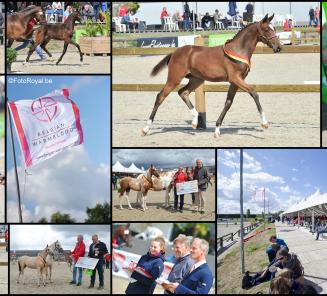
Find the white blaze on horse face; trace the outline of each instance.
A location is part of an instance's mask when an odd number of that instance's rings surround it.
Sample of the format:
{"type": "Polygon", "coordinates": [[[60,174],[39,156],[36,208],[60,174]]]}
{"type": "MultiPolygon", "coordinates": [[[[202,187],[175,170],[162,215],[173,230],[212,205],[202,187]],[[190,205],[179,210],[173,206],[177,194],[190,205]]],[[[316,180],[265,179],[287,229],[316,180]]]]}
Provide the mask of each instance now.
{"type": "Polygon", "coordinates": [[[274,27],[270,22],[269,26],[275,33],[275,28],[274,27]]]}

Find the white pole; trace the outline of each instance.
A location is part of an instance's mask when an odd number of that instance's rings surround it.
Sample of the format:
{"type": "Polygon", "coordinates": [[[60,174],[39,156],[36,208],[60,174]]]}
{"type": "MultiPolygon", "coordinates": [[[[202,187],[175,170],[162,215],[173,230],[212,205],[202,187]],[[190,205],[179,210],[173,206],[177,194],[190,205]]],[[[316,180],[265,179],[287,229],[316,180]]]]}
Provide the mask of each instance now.
{"type": "Polygon", "coordinates": [[[241,245],[240,243],[241,249],[241,266],[242,274],[246,273],[245,272],[244,252],[244,233],[243,226],[244,228],[243,217],[243,149],[240,149],[240,217],[241,221],[240,226],[240,233],[241,245]]]}

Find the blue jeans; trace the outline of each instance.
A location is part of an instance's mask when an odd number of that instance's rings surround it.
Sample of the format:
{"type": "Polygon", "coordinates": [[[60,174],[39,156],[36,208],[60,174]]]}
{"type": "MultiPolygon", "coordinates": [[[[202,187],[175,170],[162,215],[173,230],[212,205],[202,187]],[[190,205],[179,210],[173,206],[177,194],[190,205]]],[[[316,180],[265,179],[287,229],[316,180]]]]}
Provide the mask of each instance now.
{"type": "Polygon", "coordinates": [[[91,278],[91,285],[94,286],[95,282],[96,271],[98,271],[99,277],[99,286],[103,287],[104,285],[104,271],[103,267],[104,263],[102,259],[100,259],[97,264],[94,270],[93,271],[91,278]]]}
{"type": "Polygon", "coordinates": [[[82,278],[83,270],[81,267],[75,267],[75,266],[74,264],[73,271],[73,281],[76,283],[80,283],[82,282],[82,278]],[[79,273],[78,278],[78,279],[76,282],[77,273],[79,273]]]}
{"type": "MultiPolygon", "coordinates": [[[[22,43],[22,44],[15,48],[16,51],[18,51],[25,48],[30,44],[31,44],[31,40],[27,40],[22,43]]],[[[44,56],[40,47],[41,46],[37,46],[35,49],[35,50],[42,60],[45,59],[45,56],[44,56]]]]}
{"type": "Polygon", "coordinates": [[[96,4],[96,6],[95,4],[93,8],[94,10],[95,21],[97,21],[99,18],[100,10],[101,6],[100,8],[101,5],[100,4],[96,4]]]}

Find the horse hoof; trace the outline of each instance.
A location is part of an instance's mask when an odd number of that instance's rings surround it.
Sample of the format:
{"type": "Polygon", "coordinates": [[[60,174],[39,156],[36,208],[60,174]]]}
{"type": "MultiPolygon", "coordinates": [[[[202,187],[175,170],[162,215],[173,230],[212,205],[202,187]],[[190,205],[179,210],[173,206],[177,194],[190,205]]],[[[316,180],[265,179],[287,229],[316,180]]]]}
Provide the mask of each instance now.
{"type": "Polygon", "coordinates": [[[268,125],[269,127],[268,123],[263,123],[265,124],[261,124],[261,127],[264,129],[268,129],[268,125]]]}
{"type": "Polygon", "coordinates": [[[192,128],[195,129],[197,128],[197,124],[192,124],[192,128]]]}
{"type": "Polygon", "coordinates": [[[130,207],[129,210],[134,210],[134,208],[130,207]]]}
{"type": "Polygon", "coordinates": [[[149,129],[146,127],[142,129],[141,132],[142,136],[146,136],[148,133],[149,129]]]}
{"type": "Polygon", "coordinates": [[[221,135],[220,134],[220,133],[215,132],[214,134],[214,138],[218,139],[218,137],[219,139],[221,135]]]}

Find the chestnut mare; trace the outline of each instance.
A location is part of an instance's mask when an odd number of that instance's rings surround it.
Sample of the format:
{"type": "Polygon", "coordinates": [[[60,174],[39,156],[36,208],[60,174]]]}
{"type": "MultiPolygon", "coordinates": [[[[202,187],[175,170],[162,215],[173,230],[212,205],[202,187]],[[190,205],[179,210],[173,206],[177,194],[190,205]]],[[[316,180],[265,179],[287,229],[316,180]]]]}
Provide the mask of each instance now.
{"type": "Polygon", "coordinates": [[[23,42],[27,39],[31,38],[33,32],[26,34],[27,25],[30,20],[35,17],[39,21],[44,20],[44,15],[41,7],[33,5],[31,5],[20,11],[11,15],[7,15],[7,20],[6,37],[8,40],[7,46],[10,47],[15,40],[23,42]]]}
{"type": "Polygon", "coordinates": [[[270,23],[274,16],[268,17],[268,13],[260,22],[251,24],[246,27],[237,33],[232,40],[228,41],[224,46],[211,47],[195,46],[187,45],[176,49],[173,53],[168,55],[157,64],[151,72],[151,76],[157,75],[164,67],[168,65],[168,76],[167,81],[164,87],[158,94],[153,109],[146,126],[142,130],[142,134],[146,135],[149,131],[154,119],[156,113],[159,107],[168,95],[172,91],[179,85],[183,78],[189,78],[189,83],[177,92],[190,110],[193,116],[192,127],[196,129],[198,122],[198,113],[189,99],[189,94],[202,84],[205,80],[215,82],[228,81],[230,84],[224,108],[217,121],[214,136],[218,138],[220,135],[220,128],[223,120],[227,112],[232,105],[235,94],[239,88],[247,92],[253,97],[261,118],[261,126],[268,129],[268,122],[265,116],[259,101],[259,97],[256,91],[244,81],[250,69],[250,60],[258,42],[260,41],[272,48],[275,53],[281,51],[282,46],[277,36],[273,27],[270,23]]]}
{"type": "Polygon", "coordinates": [[[80,49],[80,46],[75,42],[72,39],[74,32],[74,26],[76,21],[83,23],[83,21],[80,15],[79,11],[75,11],[68,17],[64,23],[60,24],[46,24],[35,30],[35,38],[33,46],[30,49],[27,56],[26,61],[27,62],[37,46],[40,45],[43,50],[47,53],[50,58],[52,58],[51,54],[46,48],[46,46],[51,39],[64,41],[64,46],[62,54],[56,63],[57,66],[62,59],[65,54],[67,50],[68,45],[71,44],[75,46],[78,50],[80,55],[80,61],[83,62],[83,54],[80,49]]]}
{"type": "Polygon", "coordinates": [[[120,209],[123,209],[122,204],[122,198],[124,195],[126,199],[129,207],[129,209],[134,209],[133,208],[130,203],[129,198],[129,193],[131,189],[135,191],[140,191],[142,195],[142,209],[144,212],[147,208],[146,203],[146,201],[148,190],[152,188],[153,186],[152,176],[159,178],[159,175],[156,169],[152,164],[149,169],[143,174],[140,175],[136,178],[129,177],[125,177],[120,180],[120,189],[118,190],[119,194],[120,202],[120,209]]]}

